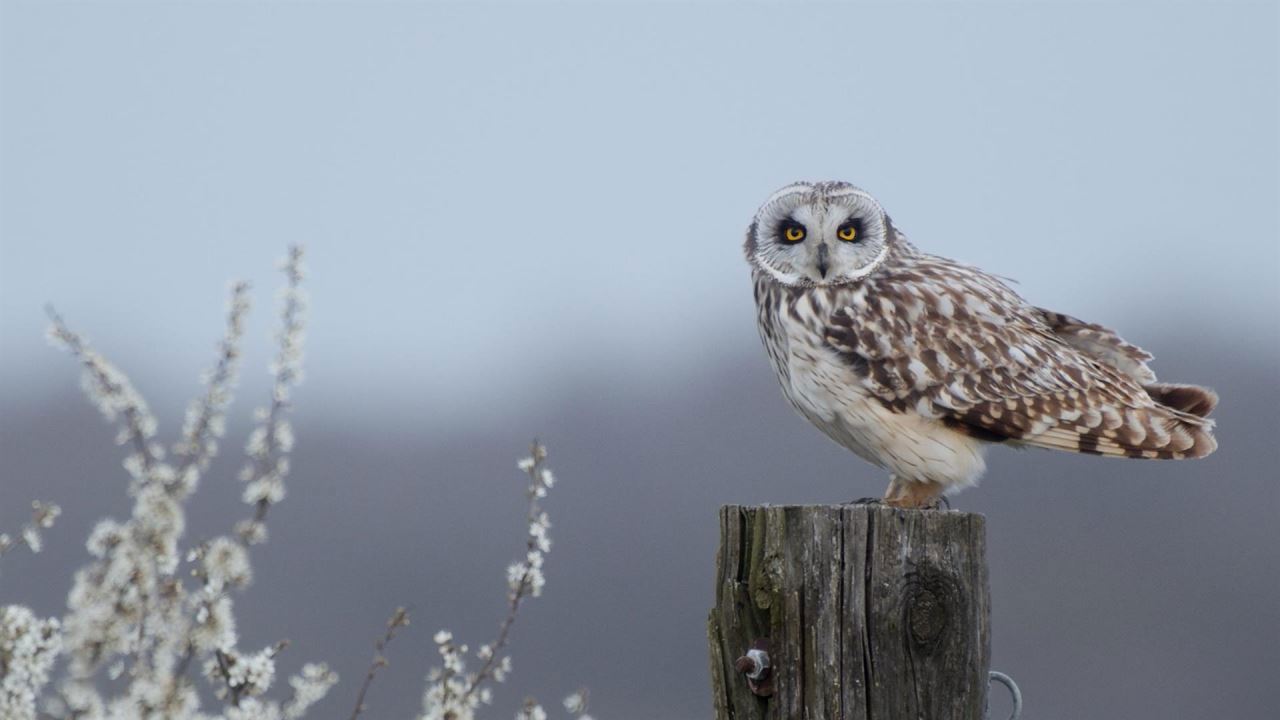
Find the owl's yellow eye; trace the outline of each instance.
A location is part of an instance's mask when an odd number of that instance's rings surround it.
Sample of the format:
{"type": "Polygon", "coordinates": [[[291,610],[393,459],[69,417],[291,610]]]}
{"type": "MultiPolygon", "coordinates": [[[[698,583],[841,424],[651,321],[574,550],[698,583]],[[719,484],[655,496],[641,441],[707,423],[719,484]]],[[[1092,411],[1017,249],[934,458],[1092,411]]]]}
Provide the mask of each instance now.
{"type": "Polygon", "coordinates": [[[847,224],[840,227],[837,231],[837,237],[841,240],[851,242],[857,239],[858,233],[857,227],[853,224],[847,224]]]}
{"type": "Polygon", "coordinates": [[[783,225],[781,234],[783,239],[787,242],[792,243],[797,243],[804,239],[806,235],[806,231],[804,227],[798,223],[792,222],[788,222],[783,225]]]}

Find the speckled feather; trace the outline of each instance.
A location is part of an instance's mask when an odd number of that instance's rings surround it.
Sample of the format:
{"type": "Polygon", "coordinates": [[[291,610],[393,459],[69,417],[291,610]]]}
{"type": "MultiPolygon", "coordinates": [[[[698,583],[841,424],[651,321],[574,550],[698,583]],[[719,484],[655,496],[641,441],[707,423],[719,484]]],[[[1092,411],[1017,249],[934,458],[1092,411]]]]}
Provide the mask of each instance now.
{"type": "Polygon", "coordinates": [[[1200,457],[1213,451],[1212,421],[1158,403],[1141,383],[1154,384],[1155,376],[1145,363],[1152,357],[1101,326],[1086,324],[1028,305],[1001,282],[977,269],[920,252],[903,242],[895,247],[896,261],[858,287],[821,288],[832,294],[831,305],[838,308],[827,321],[824,339],[856,372],[859,381],[895,412],[913,411],[984,439],[1004,439],[1055,449],[1140,458],[1200,457]]]}
{"type": "MultiPolygon", "coordinates": [[[[947,444],[952,456],[967,449],[947,435],[958,434],[981,441],[1006,442],[1106,456],[1169,459],[1203,457],[1217,448],[1208,414],[1217,402],[1216,394],[1197,386],[1160,384],[1148,364],[1153,356],[1104,327],[1030,305],[999,279],[975,267],[918,251],[884,216],[884,251],[871,272],[855,281],[830,284],[780,282],[777,274],[752,261],[761,336],[789,400],[808,418],[843,445],[911,480],[930,480],[950,487],[970,484],[982,470],[981,457],[957,472],[915,471],[916,462],[903,465],[893,446],[904,432],[947,444]],[[848,432],[848,427],[900,423],[911,420],[880,440],[848,432]],[[881,409],[866,409],[856,400],[872,398],[881,409]]],[[[759,241],[755,224],[746,243],[749,259],[759,241]]]]}

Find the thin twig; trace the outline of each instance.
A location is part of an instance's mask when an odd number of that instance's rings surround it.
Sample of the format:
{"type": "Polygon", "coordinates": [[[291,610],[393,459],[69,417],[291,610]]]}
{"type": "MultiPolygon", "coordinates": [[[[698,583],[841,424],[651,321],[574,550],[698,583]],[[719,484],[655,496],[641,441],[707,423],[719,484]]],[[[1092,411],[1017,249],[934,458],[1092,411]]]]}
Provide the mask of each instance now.
{"type": "Polygon", "coordinates": [[[248,293],[250,289],[249,283],[241,281],[232,286],[225,334],[219,345],[219,355],[213,369],[207,375],[205,394],[196,402],[194,419],[186,430],[185,437],[175,453],[178,461],[174,481],[180,485],[190,469],[201,470],[212,458],[217,449],[209,444],[220,433],[216,430],[226,406],[231,402],[230,391],[238,375],[239,346],[243,333],[244,319],[249,309],[248,293]]]}
{"type": "MultiPolygon", "coordinates": [[[[234,707],[239,707],[239,703],[246,689],[243,684],[233,685],[231,679],[231,661],[236,660],[219,648],[214,654],[220,673],[226,686],[230,692],[231,702],[234,707]]],[[[289,646],[289,641],[285,639],[277,642],[270,650],[269,657],[273,659],[289,646]]]]}
{"type": "MultiPolygon", "coordinates": [[[[260,450],[250,450],[250,462],[243,472],[243,480],[248,484],[259,482],[264,478],[275,476],[277,482],[282,482],[287,470],[287,458],[292,448],[280,438],[283,416],[290,408],[290,388],[300,381],[301,348],[305,302],[301,285],[303,277],[302,259],[305,252],[300,245],[290,247],[283,269],[287,280],[281,327],[278,337],[279,344],[276,358],[272,366],[273,378],[270,403],[260,426],[263,433],[260,450]]],[[[272,502],[268,497],[260,497],[253,503],[254,511],[251,519],[243,525],[253,531],[262,527],[272,502]]],[[[241,532],[236,534],[244,546],[255,544],[247,532],[241,532]]]]}
{"type": "Polygon", "coordinates": [[[358,693],[355,706],[350,716],[350,720],[356,720],[365,708],[365,698],[377,672],[381,668],[389,664],[383,653],[385,649],[395,637],[396,630],[409,624],[408,608],[398,607],[387,622],[387,629],[384,635],[375,642],[375,653],[373,659],[358,693]]]}
{"type": "MultiPolygon", "coordinates": [[[[488,678],[507,643],[510,631],[517,617],[522,602],[529,596],[534,568],[526,563],[525,569],[516,587],[510,594],[507,614],[500,625],[498,634],[494,642],[488,646],[491,651],[483,666],[475,675],[462,696],[464,700],[474,694],[488,678]]],[[[533,462],[527,471],[530,478],[529,499],[526,516],[526,527],[533,523],[540,512],[538,489],[546,455],[546,449],[535,439],[531,445],[531,457],[533,462]]],[[[536,539],[529,533],[526,545],[526,557],[538,549],[536,539]]]]}
{"type": "Polygon", "coordinates": [[[130,384],[126,377],[107,364],[103,358],[91,349],[79,334],[69,329],[62,317],[52,305],[46,305],[45,310],[51,324],[49,336],[63,345],[83,366],[85,371],[104,390],[103,395],[109,397],[120,397],[125,399],[124,407],[117,410],[123,414],[126,440],[132,444],[142,464],[142,475],[149,481],[153,466],[158,462],[149,443],[150,436],[155,431],[149,431],[147,419],[150,413],[143,399],[130,384]]]}

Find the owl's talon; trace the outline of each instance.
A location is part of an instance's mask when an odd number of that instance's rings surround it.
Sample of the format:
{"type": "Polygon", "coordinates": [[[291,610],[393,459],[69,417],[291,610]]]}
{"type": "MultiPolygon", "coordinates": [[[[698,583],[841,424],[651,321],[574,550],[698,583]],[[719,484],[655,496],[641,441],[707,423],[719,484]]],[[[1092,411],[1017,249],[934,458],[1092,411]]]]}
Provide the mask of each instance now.
{"type": "Polygon", "coordinates": [[[893,505],[902,509],[910,509],[948,512],[953,510],[952,506],[948,498],[940,495],[932,500],[923,504],[917,505],[893,505]]]}
{"type": "Polygon", "coordinates": [[[844,504],[851,505],[858,505],[875,506],[884,505],[885,503],[882,498],[870,497],[861,498],[849,501],[844,504]]]}

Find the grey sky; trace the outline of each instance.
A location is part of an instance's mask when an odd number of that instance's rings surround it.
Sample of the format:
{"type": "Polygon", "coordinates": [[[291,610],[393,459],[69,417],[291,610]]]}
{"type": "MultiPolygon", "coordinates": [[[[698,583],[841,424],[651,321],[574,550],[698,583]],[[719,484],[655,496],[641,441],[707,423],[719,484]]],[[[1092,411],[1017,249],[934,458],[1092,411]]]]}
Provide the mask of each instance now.
{"type": "Polygon", "coordinates": [[[128,367],[199,366],[208,357],[226,281],[246,276],[263,283],[286,242],[309,244],[317,309],[311,348],[315,392],[337,404],[357,388],[371,401],[406,398],[462,414],[495,413],[558,370],[660,385],[667,370],[687,371],[718,346],[754,341],[740,237],[756,205],[776,187],[797,178],[844,178],[872,190],[919,246],[1019,279],[1021,292],[1040,304],[1126,327],[1138,340],[1152,326],[1213,324],[1251,335],[1277,308],[1277,62],[1275,6],[942,4],[793,6],[288,4],[79,5],[5,2],[3,21],[3,197],[0,215],[0,380],[38,392],[47,380],[40,305],[49,300],[128,367]]]}

